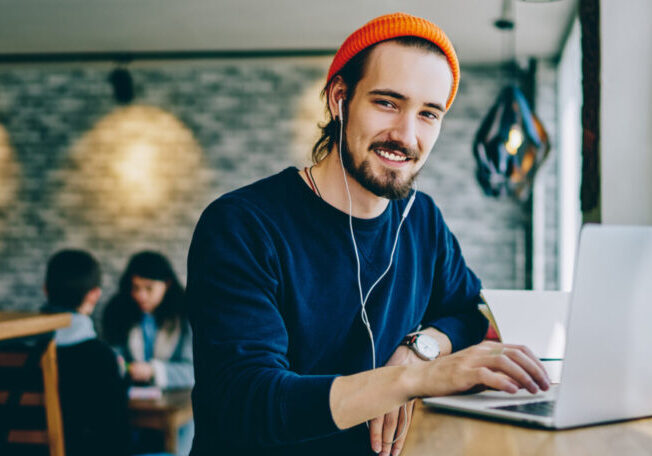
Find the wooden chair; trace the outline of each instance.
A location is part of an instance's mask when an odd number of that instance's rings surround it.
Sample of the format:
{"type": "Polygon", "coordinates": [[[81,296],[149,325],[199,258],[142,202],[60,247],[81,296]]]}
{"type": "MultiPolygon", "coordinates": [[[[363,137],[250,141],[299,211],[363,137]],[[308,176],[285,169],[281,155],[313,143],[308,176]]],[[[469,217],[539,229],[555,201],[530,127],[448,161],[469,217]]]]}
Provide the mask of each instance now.
{"type": "Polygon", "coordinates": [[[36,455],[65,456],[62,419],[58,388],[58,378],[56,349],[52,336],[50,334],[37,338],[31,345],[23,344],[0,345],[0,455],[4,456],[15,455],[36,455]]]}

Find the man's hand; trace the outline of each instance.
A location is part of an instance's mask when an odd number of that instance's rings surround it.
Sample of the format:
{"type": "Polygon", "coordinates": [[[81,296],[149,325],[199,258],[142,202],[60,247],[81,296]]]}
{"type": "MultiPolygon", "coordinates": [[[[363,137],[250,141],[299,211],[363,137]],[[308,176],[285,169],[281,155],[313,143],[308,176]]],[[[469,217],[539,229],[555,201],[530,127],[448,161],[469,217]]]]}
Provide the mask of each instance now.
{"type": "MultiPolygon", "coordinates": [[[[375,418],[369,422],[370,435],[372,448],[376,453],[380,453],[384,456],[390,455],[395,456],[400,454],[405,441],[411,420],[414,404],[413,400],[400,407],[379,417],[375,418]]],[[[401,345],[395,350],[385,366],[403,366],[426,362],[415,354],[415,352],[406,346],[401,345]]],[[[428,327],[418,331],[435,339],[439,345],[441,356],[449,354],[452,348],[451,343],[446,335],[433,327],[428,327]]]]}
{"type": "Polygon", "coordinates": [[[495,342],[485,342],[447,356],[446,353],[432,361],[398,366],[387,366],[347,376],[337,377],[333,382],[330,393],[330,404],[333,420],[339,429],[347,429],[394,409],[416,397],[444,396],[469,390],[478,386],[492,388],[513,393],[522,387],[535,394],[539,389],[548,391],[550,383],[543,366],[530,350],[523,346],[502,344],[495,342]]]}
{"type": "Polygon", "coordinates": [[[134,362],[129,364],[128,370],[129,374],[133,381],[138,382],[149,382],[152,378],[154,374],[153,368],[150,363],[144,362],[134,362]]]}
{"type": "Polygon", "coordinates": [[[486,387],[511,393],[516,393],[519,388],[524,388],[533,394],[541,390],[548,390],[551,384],[544,367],[535,355],[525,346],[505,344],[488,341],[479,344],[445,357],[441,357],[423,365],[415,366],[415,372],[411,375],[417,380],[416,395],[423,397],[448,395],[469,390],[478,387],[486,387]]]}
{"type": "MultiPolygon", "coordinates": [[[[414,405],[414,401],[410,401],[397,409],[393,410],[382,416],[372,419],[369,423],[371,446],[374,452],[379,453],[383,456],[387,456],[391,454],[393,456],[400,454],[405,441],[410,423],[414,405]],[[396,438],[396,442],[392,443],[396,438]]],[[[408,347],[401,345],[395,351],[388,361],[386,366],[394,366],[405,365],[424,362],[408,347]]]]}

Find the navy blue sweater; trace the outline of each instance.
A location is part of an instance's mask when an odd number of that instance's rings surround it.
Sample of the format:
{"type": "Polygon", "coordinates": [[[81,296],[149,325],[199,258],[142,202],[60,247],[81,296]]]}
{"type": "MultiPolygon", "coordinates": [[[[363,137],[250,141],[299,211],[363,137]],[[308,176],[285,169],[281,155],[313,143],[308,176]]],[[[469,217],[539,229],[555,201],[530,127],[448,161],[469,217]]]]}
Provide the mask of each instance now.
{"type": "MultiPolygon", "coordinates": [[[[235,454],[371,454],[368,430],[364,424],[346,431],[339,431],[332,419],[328,400],[333,378],[370,369],[372,364],[370,341],[360,318],[360,302],[356,276],[356,263],[346,215],[318,198],[301,179],[294,167],[221,197],[206,209],[198,222],[189,252],[187,289],[193,330],[196,385],[192,395],[196,430],[192,455],[235,454]]],[[[430,197],[419,193],[402,229],[391,270],[373,291],[366,306],[374,336],[378,366],[385,364],[404,336],[420,326],[433,326],[448,335],[455,351],[482,340],[488,324],[477,310],[480,281],[465,265],[458,243],[445,224],[441,214],[430,197]]],[[[364,293],[388,265],[391,248],[406,200],[392,201],[381,215],[372,219],[353,219],[360,256],[364,293]]]]}

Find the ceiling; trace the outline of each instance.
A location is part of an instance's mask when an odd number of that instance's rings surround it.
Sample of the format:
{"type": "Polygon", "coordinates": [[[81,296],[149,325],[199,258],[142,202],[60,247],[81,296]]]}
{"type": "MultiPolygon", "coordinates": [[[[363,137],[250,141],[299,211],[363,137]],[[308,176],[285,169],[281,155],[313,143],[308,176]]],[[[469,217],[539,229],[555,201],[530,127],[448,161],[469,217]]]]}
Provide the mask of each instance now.
{"type": "MultiPolygon", "coordinates": [[[[19,54],[196,51],[262,51],[335,50],[349,33],[373,17],[390,12],[402,11],[426,17],[441,26],[450,36],[463,64],[498,62],[506,58],[504,34],[493,27],[493,21],[501,15],[502,0],[180,0],[0,0],[0,55],[19,54]]],[[[558,55],[577,9],[577,0],[559,0],[544,3],[515,1],[515,36],[517,57],[554,57],[558,55]]]]}

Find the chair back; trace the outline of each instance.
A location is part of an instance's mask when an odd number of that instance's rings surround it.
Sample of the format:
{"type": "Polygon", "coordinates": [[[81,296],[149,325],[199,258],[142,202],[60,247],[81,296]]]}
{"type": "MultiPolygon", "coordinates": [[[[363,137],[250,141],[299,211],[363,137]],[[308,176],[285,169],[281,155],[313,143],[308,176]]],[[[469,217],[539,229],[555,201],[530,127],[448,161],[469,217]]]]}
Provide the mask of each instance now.
{"type": "Polygon", "coordinates": [[[51,333],[34,339],[30,339],[30,343],[15,343],[0,345],[0,456],[18,455],[65,456],[62,419],[58,388],[58,376],[56,354],[56,349],[51,333]]]}

